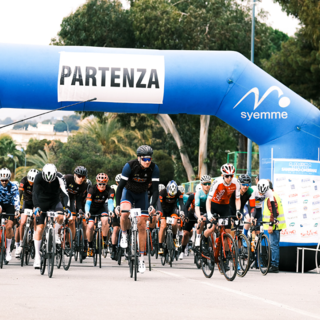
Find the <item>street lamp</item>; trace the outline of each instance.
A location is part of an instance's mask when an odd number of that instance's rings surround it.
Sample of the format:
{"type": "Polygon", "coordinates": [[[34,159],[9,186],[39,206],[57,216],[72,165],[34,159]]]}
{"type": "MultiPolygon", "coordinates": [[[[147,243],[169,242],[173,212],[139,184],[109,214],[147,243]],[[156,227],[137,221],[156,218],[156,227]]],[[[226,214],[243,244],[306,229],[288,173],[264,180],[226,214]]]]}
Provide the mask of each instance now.
{"type": "Polygon", "coordinates": [[[14,168],[14,174],[15,176],[16,166],[16,162],[13,155],[9,154],[7,154],[8,157],[12,159],[13,159],[15,165],[14,168]]]}
{"type": "Polygon", "coordinates": [[[26,166],[26,153],[24,149],[24,148],[17,146],[16,149],[24,153],[25,159],[25,168],[26,166]]]}

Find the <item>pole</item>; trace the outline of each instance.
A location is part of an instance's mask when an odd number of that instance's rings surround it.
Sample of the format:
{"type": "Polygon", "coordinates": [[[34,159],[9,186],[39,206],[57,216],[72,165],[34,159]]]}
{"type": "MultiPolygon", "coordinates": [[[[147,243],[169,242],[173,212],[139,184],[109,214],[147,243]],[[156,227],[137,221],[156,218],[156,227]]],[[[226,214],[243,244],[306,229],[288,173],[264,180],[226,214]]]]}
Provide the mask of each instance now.
{"type": "MultiPolygon", "coordinates": [[[[255,4],[256,0],[253,0],[252,17],[252,23],[251,42],[251,62],[254,63],[254,43],[255,25],[255,4]]],[[[251,178],[252,155],[252,142],[248,137],[247,148],[247,173],[251,178]]]]}

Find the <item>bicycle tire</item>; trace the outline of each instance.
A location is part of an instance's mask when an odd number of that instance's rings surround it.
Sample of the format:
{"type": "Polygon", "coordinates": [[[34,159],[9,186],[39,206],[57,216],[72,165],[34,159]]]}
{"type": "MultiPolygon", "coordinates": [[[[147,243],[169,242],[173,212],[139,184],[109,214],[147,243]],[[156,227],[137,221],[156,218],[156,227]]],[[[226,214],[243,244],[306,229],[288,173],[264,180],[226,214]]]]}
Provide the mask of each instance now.
{"type": "Polygon", "coordinates": [[[71,228],[64,228],[62,237],[61,250],[62,248],[61,252],[62,264],[65,271],[67,271],[70,267],[71,262],[73,254],[73,246],[72,233],[70,229],[71,228]],[[66,244],[69,243],[69,248],[66,247],[66,244]]]}
{"type": "MultiPolygon", "coordinates": [[[[31,244],[31,248],[30,255],[31,259],[34,259],[35,257],[35,252],[34,241],[32,240],[31,244]]],[[[33,237],[33,232],[32,234],[32,239],[33,237]]]]}
{"type": "Polygon", "coordinates": [[[55,256],[56,266],[59,270],[60,269],[62,262],[62,252],[61,245],[56,245],[56,254],[55,256]]]}
{"type": "Polygon", "coordinates": [[[84,239],[83,230],[81,229],[79,229],[78,238],[79,236],[78,246],[79,262],[82,263],[83,261],[84,244],[84,239]]]}
{"type": "Polygon", "coordinates": [[[118,265],[121,265],[122,251],[121,247],[117,247],[116,249],[117,257],[117,261],[118,265]]]}
{"type": "Polygon", "coordinates": [[[200,269],[201,267],[201,258],[199,253],[198,252],[194,252],[194,263],[195,263],[197,268],[200,269]]]}
{"type": "Polygon", "coordinates": [[[5,230],[2,226],[1,228],[1,236],[0,253],[0,267],[2,270],[3,266],[4,258],[5,246],[4,239],[5,241],[5,236],[4,232],[5,230]]]}
{"type": "Polygon", "coordinates": [[[40,273],[42,276],[45,272],[46,266],[46,241],[46,234],[48,231],[48,229],[45,229],[44,233],[43,231],[41,246],[40,255],[41,253],[40,262],[40,273]]]}
{"type": "Polygon", "coordinates": [[[214,272],[214,257],[212,249],[212,244],[211,237],[209,237],[208,240],[209,259],[202,257],[203,251],[203,242],[201,238],[200,247],[200,253],[201,257],[200,262],[202,271],[206,278],[211,278],[214,272]]]}
{"type": "Polygon", "coordinates": [[[137,231],[133,231],[133,245],[132,243],[133,249],[133,253],[134,269],[134,280],[137,281],[138,264],[137,247],[137,231]]]}
{"type": "Polygon", "coordinates": [[[98,252],[99,264],[99,268],[101,268],[101,267],[102,259],[101,261],[102,255],[102,234],[101,229],[99,229],[98,236],[98,252]]]}
{"type": "Polygon", "coordinates": [[[223,241],[227,241],[229,248],[229,252],[228,256],[226,253],[226,262],[227,260],[229,270],[226,270],[225,266],[222,260],[223,259],[225,255],[224,256],[223,246],[221,242],[220,255],[221,262],[220,264],[223,274],[228,281],[233,281],[235,278],[237,274],[237,247],[234,242],[232,236],[229,234],[225,233],[224,235],[223,233],[223,241]]]}
{"type": "Polygon", "coordinates": [[[21,262],[20,260],[21,267],[23,267],[25,260],[25,254],[27,250],[26,251],[27,244],[27,240],[28,232],[29,228],[25,227],[25,230],[23,238],[22,247],[21,245],[22,249],[20,256],[20,258],[21,262]]]}
{"type": "Polygon", "coordinates": [[[48,277],[51,278],[53,274],[54,266],[54,260],[55,256],[54,251],[54,243],[53,245],[54,237],[54,231],[53,229],[49,229],[49,234],[47,247],[48,261],[48,277]]]}
{"type": "Polygon", "coordinates": [[[96,249],[96,239],[97,235],[96,235],[97,233],[95,229],[93,236],[93,247],[92,245],[93,251],[93,262],[94,266],[97,266],[97,262],[96,249]]]}
{"type": "Polygon", "coordinates": [[[271,259],[271,250],[270,243],[268,237],[264,234],[260,234],[259,237],[257,248],[257,255],[260,272],[265,276],[268,272],[270,267],[271,259]],[[267,249],[264,248],[268,247],[267,248],[267,249]]]}
{"type": "Polygon", "coordinates": [[[251,251],[250,244],[247,238],[243,233],[238,236],[238,240],[236,244],[238,248],[238,260],[237,275],[240,277],[244,277],[247,273],[250,267],[250,255],[251,251]],[[243,244],[245,243],[246,245],[243,244]]]}
{"type": "Polygon", "coordinates": [[[151,235],[149,230],[147,230],[147,251],[148,259],[149,267],[149,271],[151,271],[151,242],[150,237],[151,235]]]}
{"type": "Polygon", "coordinates": [[[31,254],[31,252],[33,245],[32,241],[30,245],[28,245],[28,250],[26,251],[25,258],[25,264],[28,265],[29,265],[31,254]]]}
{"type": "Polygon", "coordinates": [[[158,231],[156,228],[153,246],[155,250],[155,258],[158,259],[159,253],[158,255],[159,249],[158,235],[158,231]]]}

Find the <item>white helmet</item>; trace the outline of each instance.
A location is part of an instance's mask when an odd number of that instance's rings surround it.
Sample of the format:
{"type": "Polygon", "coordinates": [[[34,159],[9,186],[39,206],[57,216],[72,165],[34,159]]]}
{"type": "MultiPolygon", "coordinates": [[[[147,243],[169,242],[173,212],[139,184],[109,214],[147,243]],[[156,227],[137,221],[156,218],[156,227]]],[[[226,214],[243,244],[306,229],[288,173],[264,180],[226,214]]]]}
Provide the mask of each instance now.
{"type": "Polygon", "coordinates": [[[225,175],[234,175],[235,171],[235,169],[233,165],[234,164],[228,163],[227,163],[220,167],[222,168],[220,169],[222,174],[225,175]]]}
{"type": "Polygon", "coordinates": [[[182,195],[183,194],[185,193],[185,189],[181,184],[179,187],[178,185],[178,189],[182,195]]]}
{"type": "Polygon", "coordinates": [[[117,185],[111,185],[111,189],[117,190],[115,189],[117,189],[117,185]]]}
{"type": "Polygon", "coordinates": [[[160,183],[158,187],[159,191],[160,192],[165,189],[165,185],[161,184],[160,183]]]}
{"type": "Polygon", "coordinates": [[[115,181],[119,183],[121,179],[122,174],[121,176],[121,174],[117,174],[115,178],[115,181]]]}
{"type": "Polygon", "coordinates": [[[200,190],[202,190],[202,188],[201,184],[198,184],[195,189],[195,193],[196,192],[200,190]]]}
{"type": "Polygon", "coordinates": [[[176,182],[173,180],[171,180],[167,185],[167,189],[166,187],[167,192],[170,196],[174,196],[176,195],[178,190],[178,186],[176,182]]]}
{"type": "Polygon", "coordinates": [[[35,169],[31,169],[31,171],[30,169],[27,175],[27,179],[28,181],[33,183],[35,179],[35,177],[39,172],[39,171],[35,169]]]}
{"type": "Polygon", "coordinates": [[[208,175],[203,175],[201,178],[200,182],[202,183],[206,182],[210,182],[211,184],[211,177],[208,175]]]}
{"type": "Polygon", "coordinates": [[[7,168],[1,168],[0,171],[0,180],[10,180],[11,176],[11,173],[9,169],[7,168]]]}
{"type": "Polygon", "coordinates": [[[55,180],[57,175],[57,169],[55,165],[53,164],[46,164],[43,168],[42,172],[42,176],[45,181],[47,182],[51,182],[55,180]]]}
{"type": "Polygon", "coordinates": [[[265,179],[261,179],[258,183],[257,186],[259,193],[264,194],[268,191],[270,186],[269,181],[265,179]]]}

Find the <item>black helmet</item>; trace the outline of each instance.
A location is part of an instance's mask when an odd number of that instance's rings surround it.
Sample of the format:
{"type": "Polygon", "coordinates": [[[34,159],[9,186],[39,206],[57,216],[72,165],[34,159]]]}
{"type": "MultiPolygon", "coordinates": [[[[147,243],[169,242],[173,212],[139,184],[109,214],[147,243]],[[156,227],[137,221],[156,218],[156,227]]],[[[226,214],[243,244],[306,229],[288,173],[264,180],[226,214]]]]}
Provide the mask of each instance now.
{"type": "Polygon", "coordinates": [[[74,172],[75,174],[83,176],[87,176],[87,169],[83,166],[79,166],[75,168],[74,172]]]}
{"type": "Polygon", "coordinates": [[[240,176],[239,174],[238,180],[240,183],[241,184],[247,183],[250,184],[251,182],[251,177],[249,175],[245,174],[241,174],[240,176]]]}
{"type": "Polygon", "coordinates": [[[150,146],[146,145],[141,145],[143,146],[138,147],[137,152],[137,156],[152,156],[153,154],[153,150],[150,146]]]}

